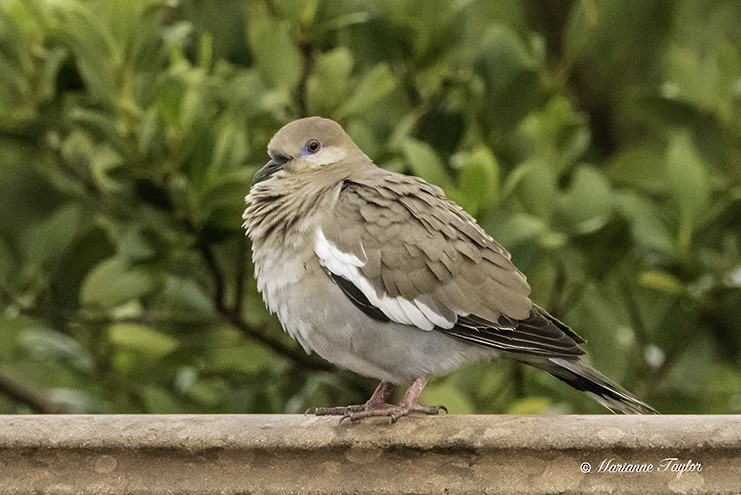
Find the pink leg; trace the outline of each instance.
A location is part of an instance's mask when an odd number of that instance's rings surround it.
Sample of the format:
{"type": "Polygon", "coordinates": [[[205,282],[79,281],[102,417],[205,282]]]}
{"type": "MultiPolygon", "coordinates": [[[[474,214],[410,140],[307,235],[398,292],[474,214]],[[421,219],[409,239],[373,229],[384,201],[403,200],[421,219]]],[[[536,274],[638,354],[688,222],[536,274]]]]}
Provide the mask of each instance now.
{"type": "Polygon", "coordinates": [[[383,409],[390,406],[386,401],[394,389],[394,385],[386,381],[381,381],[370,398],[365,404],[344,406],[323,408],[312,408],[306,411],[306,414],[325,415],[339,415],[344,417],[351,413],[370,410],[383,409]]]}
{"type": "Polygon", "coordinates": [[[394,386],[386,382],[382,381],[370,399],[365,405],[331,408],[322,408],[308,411],[318,415],[327,414],[342,415],[341,421],[348,419],[353,422],[357,422],[364,418],[371,417],[389,417],[392,423],[397,421],[401,417],[414,413],[420,413],[430,415],[438,415],[440,410],[448,411],[444,406],[435,406],[425,407],[418,404],[419,397],[429,379],[425,376],[414,379],[406,391],[402,402],[398,405],[391,405],[385,402],[394,386]]]}
{"type": "Polygon", "coordinates": [[[381,407],[388,405],[386,401],[394,389],[394,385],[389,382],[385,381],[381,381],[375,390],[371,397],[366,403],[366,407],[371,409],[381,407]]]}

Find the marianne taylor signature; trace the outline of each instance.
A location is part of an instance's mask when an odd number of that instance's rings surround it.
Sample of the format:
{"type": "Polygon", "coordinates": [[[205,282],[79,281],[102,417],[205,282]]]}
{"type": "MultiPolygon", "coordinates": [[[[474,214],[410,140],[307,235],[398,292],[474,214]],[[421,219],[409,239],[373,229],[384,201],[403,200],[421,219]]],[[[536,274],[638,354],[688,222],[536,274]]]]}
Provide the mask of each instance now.
{"type": "Polygon", "coordinates": [[[665,472],[674,473],[678,479],[685,473],[702,471],[702,464],[691,460],[691,459],[685,461],[675,457],[667,457],[657,462],[659,463],[645,462],[641,463],[619,462],[612,458],[604,458],[594,470],[589,462],[582,463],[580,467],[581,471],[588,474],[592,472],[599,473],[652,473],[656,472],[661,473],[665,472]]]}

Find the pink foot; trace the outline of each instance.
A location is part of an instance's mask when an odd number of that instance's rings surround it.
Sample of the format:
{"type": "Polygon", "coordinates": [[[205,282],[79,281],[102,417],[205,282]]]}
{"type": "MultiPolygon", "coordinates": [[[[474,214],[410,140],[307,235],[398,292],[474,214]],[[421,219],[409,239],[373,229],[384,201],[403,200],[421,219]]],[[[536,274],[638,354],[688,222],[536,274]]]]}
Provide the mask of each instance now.
{"type": "Polygon", "coordinates": [[[429,415],[438,415],[441,410],[448,412],[444,406],[422,406],[417,403],[420,395],[427,381],[427,377],[423,376],[413,380],[405,394],[403,401],[398,405],[388,404],[386,401],[393,389],[393,385],[388,382],[382,381],[378,386],[372,396],[365,404],[340,407],[314,408],[308,410],[306,414],[325,415],[341,415],[340,423],[347,419],[354,423],[368,417],[388,417],[393,424],[400,418],[413,413],[419,413],[429,415]]]}

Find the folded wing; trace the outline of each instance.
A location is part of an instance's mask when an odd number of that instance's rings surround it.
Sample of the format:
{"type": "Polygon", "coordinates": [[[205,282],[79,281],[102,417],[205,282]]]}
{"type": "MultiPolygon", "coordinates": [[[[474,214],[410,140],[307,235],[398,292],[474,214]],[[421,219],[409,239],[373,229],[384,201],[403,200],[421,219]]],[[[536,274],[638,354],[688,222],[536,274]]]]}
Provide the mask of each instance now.
{"type": "Polygon", "coordinates": [[[578,345],[582,340],[564,324],[533,304],[529,298],[530,289],[523,274],[514,267],[506,250],[485,233],[470,215],[444,197],[440,189],[418,179],[378,169],[370,173],[346,180],[340,192],[331,220],[319,227],[314,240],[314,251],[328,274],[354,304],[369,316],[380,321],[392,321],[430,331],[440,331],[469,342],[513,353],[554,357],[573,357],[584,354],[578,345]]]}

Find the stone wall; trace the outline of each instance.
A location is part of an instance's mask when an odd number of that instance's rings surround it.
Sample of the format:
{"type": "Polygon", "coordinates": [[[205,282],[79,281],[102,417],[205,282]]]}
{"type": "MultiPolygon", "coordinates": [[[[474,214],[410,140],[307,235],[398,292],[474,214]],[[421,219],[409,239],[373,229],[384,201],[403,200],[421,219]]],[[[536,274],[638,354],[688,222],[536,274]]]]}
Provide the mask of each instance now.
{"type": "Polygon", "coordinates": [[[223,415],[81,416],[0,416],[0,494],[152,494],[367,493],[371,494],[540,493],[630,493],[643,494],[676,493],[741,493],[741,416],[451,416],[402,418],[396,425],[381,420],[339,424],[337,418],[290,415],[223,415]]]}

